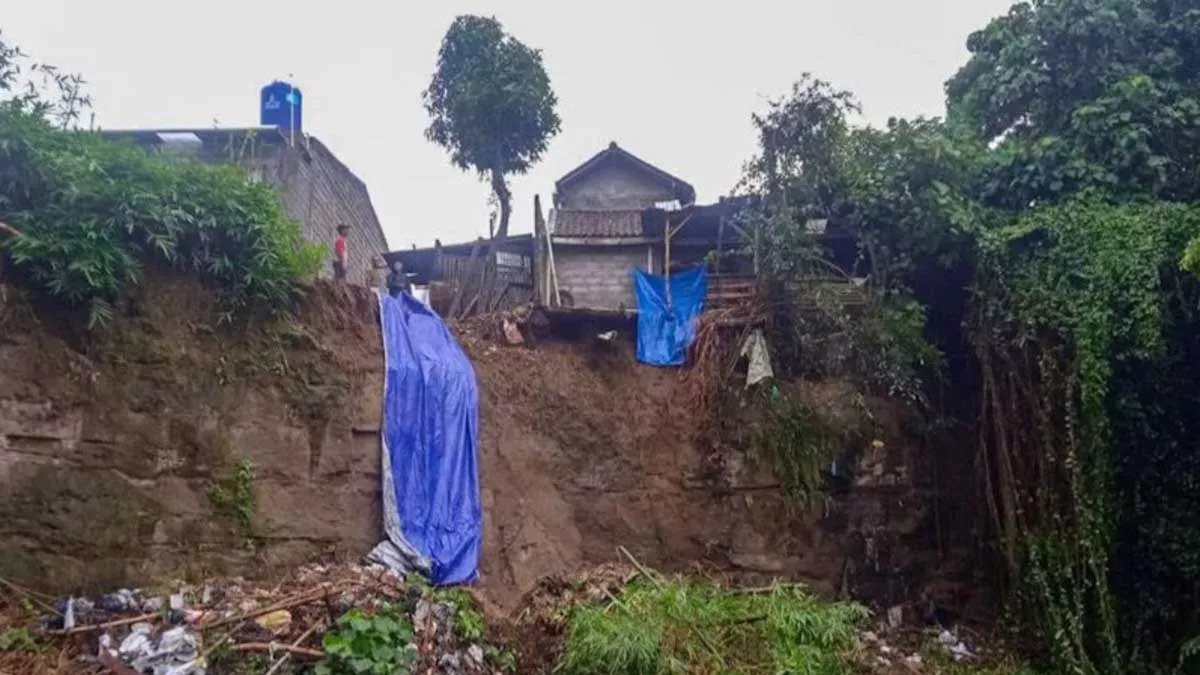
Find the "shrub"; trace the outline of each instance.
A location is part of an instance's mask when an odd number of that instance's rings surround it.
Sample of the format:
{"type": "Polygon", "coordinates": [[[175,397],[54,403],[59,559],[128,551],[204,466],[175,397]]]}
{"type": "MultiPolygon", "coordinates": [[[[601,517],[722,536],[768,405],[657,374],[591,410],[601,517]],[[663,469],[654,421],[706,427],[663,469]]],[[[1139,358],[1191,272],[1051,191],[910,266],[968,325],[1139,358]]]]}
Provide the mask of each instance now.
{"type": "Polygon", "coordinates": [[[0,217],[18,228],[23,235],[4,240],[14,263],[51,295],[72,304],[88,304],[91,325],[106,320],[110,304],[125,286],[139,281],[143,264],[151,262],[197,273],[221,290],[231,311],[253,301],[279,305],[290,299],[297,281],[316,272],[322,256],[320,248],[304,242],[299,225],[285,216],[278,196],[269,186],[253,183],[240,168],[159,159],[132,145],[114,142],[90,133],[55,129],[48,121],[10,105],[0,109],[0,217]]]}

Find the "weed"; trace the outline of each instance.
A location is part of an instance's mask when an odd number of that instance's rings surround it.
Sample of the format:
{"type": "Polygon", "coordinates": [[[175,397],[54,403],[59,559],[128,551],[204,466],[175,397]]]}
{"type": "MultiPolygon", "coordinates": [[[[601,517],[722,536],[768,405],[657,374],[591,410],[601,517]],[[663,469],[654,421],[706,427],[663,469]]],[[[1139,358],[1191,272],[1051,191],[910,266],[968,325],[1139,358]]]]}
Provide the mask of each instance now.
{"type": "Polygon", "coordinates": [[[231,521],[242,535],[246,537],[248,547],[253,548],[254,527],[253,520],[256,508],[256,499],[253,485],[255,478],[254,466],[248,459],[242,459],[231,474],[221,479],[209,491],[210,502],[217,513],[231,521]]]}
{"type": "Polygon", "coordinates": [[[468,642],[481,642],[485,637],[486,623],[482,614],[476,609],[474,601],[470,594],[462,588],[455,587],[435,590],[433,595],[437,600],[452,603],[455,607],[455,619],[453,628],[456,635],[468,642]]]}
{"type": "Polygon", "coordinates": [[[0,652],[36,652],[41,650],[41,646],[30,632],[25,628],[9,628],[0,633],[0,652]]]}
{"type": "Polygon", "coordinates": [[[648,675],[662,673],[766,672],[841,675],[851,672],[850,658],[855,647],[855,625],[869,614],[864,607],[847,603],[824,603],[795,586],[780,586],[765,594],[726,590],[707,582],[635,583],[625,588],[611,604],[576,607],[568,621],[566,649],[559,669],[566,674],[604,673],[648,675]]]}
{"type": "Polygon", "coordinates": [[[417,655],[411,621],[401,607],[384,605],[370,615],[358,609],[351,610],[338,619],[336,627],[323,638],[323,645],[326,655],[315,667],[315,675],[392,675],[411,672],[417,655]]]}
{"type": "Polygon", "coordinates": [[[484,646],[485,660],[495,668],[506,673],[517,673],[517,657],[509,650],[499,646],[488,644],[484,646]]]}
{"type": "Polygon", "coordinates": [[[750,439],[748,450],[752,456],[764,456],[774,462],[777,474],[790,495],[802,505],[811,508],[822,506],[827,498],[824,488],[824,471],[858,433],[859,424],[838,424],[819,412],[798,402],[783,399],[770,401],[765,422],[750,439]]]}

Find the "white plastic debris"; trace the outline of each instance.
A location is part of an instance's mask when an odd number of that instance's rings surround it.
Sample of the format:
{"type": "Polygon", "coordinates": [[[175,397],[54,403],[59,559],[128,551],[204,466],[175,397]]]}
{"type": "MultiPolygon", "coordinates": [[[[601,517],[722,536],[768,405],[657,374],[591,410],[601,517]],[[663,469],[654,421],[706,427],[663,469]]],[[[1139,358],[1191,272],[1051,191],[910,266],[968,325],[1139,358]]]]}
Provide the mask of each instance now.
{"type": "Polygon", "coordinates": [[[938,639],[941,644],[953,658],[957,662],[972,658],[974,657],[974,653],[960,640],[954,634],[948,630],[942,630],[939,634],[938,639]]]}
{"type": "Polygon", "coordinates": [[[747,388],[762,381],[773,377],[773,371],[771,366],[769,353],[766,341],[761,329],[755,329],[742,345],[739,355],[748,359],[748,366],[746,386],[747,388]]]}
{"type": "Polygon", "coordinates": [[[153,627],[147,623],[134,624],[130,634],[119,645],[117,656],[137,672],[149,672],[155,675],[204,675],[206,670],[200,655],[201,639],[190,626],[176,626],[165,631],[156,638],[153,634],[153,627]]]}
{"type": "Polygon", "coordinates": [[[66,604],[66,607],[63,618],[63,630],[70,630],[74,628],[76,623],[75,620],[74,603],[75,601],[73,597],[69,597],[66,604]]]}

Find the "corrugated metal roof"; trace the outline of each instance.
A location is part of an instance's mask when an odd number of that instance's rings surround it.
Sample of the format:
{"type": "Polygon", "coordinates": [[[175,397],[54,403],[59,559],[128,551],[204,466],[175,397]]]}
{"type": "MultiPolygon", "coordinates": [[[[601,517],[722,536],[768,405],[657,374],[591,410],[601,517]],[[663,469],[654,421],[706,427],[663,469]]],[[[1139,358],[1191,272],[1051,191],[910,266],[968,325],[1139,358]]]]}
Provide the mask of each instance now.
{"type": "Polygon", "coordinates": [[[583,211],[565,210],[557,212],[553,235],[565,237],[643,237],[642,210],[617,211],[583,211]]]}

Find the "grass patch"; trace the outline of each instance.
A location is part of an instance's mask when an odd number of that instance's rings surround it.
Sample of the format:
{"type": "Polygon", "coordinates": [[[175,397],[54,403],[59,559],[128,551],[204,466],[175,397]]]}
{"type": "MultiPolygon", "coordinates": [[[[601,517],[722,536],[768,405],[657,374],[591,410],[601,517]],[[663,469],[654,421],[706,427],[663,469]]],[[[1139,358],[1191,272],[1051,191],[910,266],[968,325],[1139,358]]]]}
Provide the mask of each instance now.
{"type": "Polygon", "coordinates": [[[655,578],[653,583],[638,581],[626,587],[609,604],[578,607],[569,616],[565,649],[559,671],[568,675],[618,674],[653,675],[672,673],[751,673],[839,675],[852,673],[856,624],[868,616],[866,608],[852,603],[828,603],[811,596],[799,587],[781,585],[766,593],[749,593],[727,590],[709,582],[661,582],[655,578]]]}

